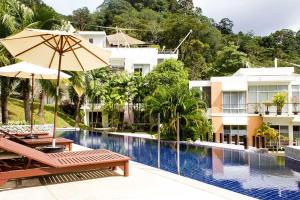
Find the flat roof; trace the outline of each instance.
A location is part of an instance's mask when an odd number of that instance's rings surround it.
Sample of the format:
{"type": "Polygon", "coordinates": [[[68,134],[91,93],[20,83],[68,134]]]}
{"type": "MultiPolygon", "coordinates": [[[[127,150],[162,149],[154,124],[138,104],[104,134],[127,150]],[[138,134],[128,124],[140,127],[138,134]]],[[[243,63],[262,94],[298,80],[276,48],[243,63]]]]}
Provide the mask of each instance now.
{"type": "Polygon", "coordinates": [[[105,35],[106,37],[106,35],[105,31],[79,31],[78,34],[81,35],[105,35]]]}
{"type": "Polygon", "coordinates": [[[236,72],[231,76],[288,76],[293,75],[294,71],[294,67],[258,67],[256,68],[241,68],[236,72]]]}

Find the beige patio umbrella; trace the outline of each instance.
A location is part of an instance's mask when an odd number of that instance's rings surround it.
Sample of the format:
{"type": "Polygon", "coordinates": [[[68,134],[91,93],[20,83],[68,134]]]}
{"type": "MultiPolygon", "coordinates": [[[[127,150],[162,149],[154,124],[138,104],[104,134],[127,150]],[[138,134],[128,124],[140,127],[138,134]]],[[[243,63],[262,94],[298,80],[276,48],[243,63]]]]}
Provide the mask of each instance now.
{"type": "MultiPolygon", "coordinates": [[[[32,92],[31,113],[31,127],[30,125],[31,135],[33,132],[33,116],[34,106],[33,108],[34,100],[34,80],[37,79],[57,79],[58,71],[54,69],[50,69],[38,66],[30,63],[24,62],[14,64],[3,67],[0,68],[0,76],[12,77],[19,78],[26,78],[32,79],[32,92]]],[[[71,76],[61,72],[60,77],[61,75],[61,78],[67,79],[71,77],[71,76]]]]}
{"type": "Polygon", "coordinates": [[[132,37],[120,31],[114,34],[110,35],[107,36],[107,40],[110,45],[117,46],[123,46],[140,45],[144,44],[146,43],[142,41],[132,37]]]}
{"type": "Polygon", "coordinates": [[[21,32],[3,39],[0,41],[14,57],[16,57],[20,59],[40,66],[58,70],[57,83],[57,89],[55,101],[54,121],[53,138],[53,146],[55,146],[55,137],[57,120],[58,94],[60,75],[60,70],[81,71],[90,70],[108,65],[109,61],[109,53],[102,49],[92,44],[75,34],[63,31],[56,31],[33,29],[26,29],[21,32]]]}

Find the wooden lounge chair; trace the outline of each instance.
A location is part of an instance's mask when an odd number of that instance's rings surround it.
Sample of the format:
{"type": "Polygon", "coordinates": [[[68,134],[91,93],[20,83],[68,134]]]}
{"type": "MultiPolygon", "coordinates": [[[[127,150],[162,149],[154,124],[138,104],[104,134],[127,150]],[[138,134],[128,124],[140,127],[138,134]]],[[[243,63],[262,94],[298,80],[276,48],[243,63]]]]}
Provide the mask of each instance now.
{"type": "Polygon", "coordinates": [[[0,149],[20,155],[23,158],[1,160],[0,165],[0,185],[5,184],[8,180],[15,179],[40,176],[74,172],[94,170],[101,169],[121,167],[124,172],[124,176],[129,176],[129,162],[130,158],[107,150],[93,150],[73,152],[66,152],[47,154],[23,145],[9,140],[5,138],[0,138],[0,149]]]}
{"type": "MultiPolygon", "coordinates": [[[[0,128],[0,132],[14,141],[19,143],[30,147],[33,148],[50,145],[52,144],[52,137],[44,136],[38,137],[40,138],[28,139],[22,138],[1,129],[0,128]]],[[[68,148],[69,151],[72,151],[72,146],[73,140],[67,139],[60,137],[61,138],[56,138],[56,143],[57,145],[61,145],[68,148]]]]}

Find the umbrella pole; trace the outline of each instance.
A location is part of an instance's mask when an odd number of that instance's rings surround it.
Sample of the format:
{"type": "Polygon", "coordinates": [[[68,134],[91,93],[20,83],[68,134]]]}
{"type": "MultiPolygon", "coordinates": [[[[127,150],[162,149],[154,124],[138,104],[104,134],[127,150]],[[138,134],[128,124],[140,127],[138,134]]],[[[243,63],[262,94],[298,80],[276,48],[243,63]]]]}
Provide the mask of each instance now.
{"type": "Polygon", "coordinates": [[[55,147],[55,137],[56,133],[57,119],[58,102],[59,90],[60,75],[61,67],[61,63],[62,55],[60,52],[59,57],[59,61],[58,74],[57,78],[56,91],[55,102],[54,119],[53,136],[52,146],[55,147]]]}
{"type": "Polygon", "coordinates": [[[31,135],[33,135],[33,124],[34,110],[34,74],[32,74],[32,92],[31,96],[32,94],[31,109],[31,124],[30,129],[31,131],[31,135]]]}

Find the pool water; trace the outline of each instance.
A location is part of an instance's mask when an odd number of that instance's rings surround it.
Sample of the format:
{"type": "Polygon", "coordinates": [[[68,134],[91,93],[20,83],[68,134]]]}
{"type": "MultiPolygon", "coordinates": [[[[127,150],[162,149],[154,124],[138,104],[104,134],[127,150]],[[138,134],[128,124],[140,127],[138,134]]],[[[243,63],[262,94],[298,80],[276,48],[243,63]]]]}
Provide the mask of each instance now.
{"type": "MultiPolygon", "coordinates": [[[[231,150],[219,148],[203,147],[203,146],[188,144],[180,144],[180,174],[184,176],[236,192],[260,199],[290,199],[300,199],[300,172],[300,164],[294,161],[288,160],[283,157],[277,157],[265,154],[252,153],[236,150],[231,150]]],[[[126,136],[115,135],[96,132],[75,132],[69,131],[62,133],[62,137],[74,140],[74,143],[94,149],[108,149],[130,157],[134,161],[145,164],[150,166],[157,167],[157,141],[155,140],[126,136]]],[[[161,169],[177,174],[176,159],[176,143],[170,142],[161,142],[161,169]]]]}

